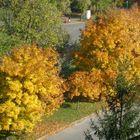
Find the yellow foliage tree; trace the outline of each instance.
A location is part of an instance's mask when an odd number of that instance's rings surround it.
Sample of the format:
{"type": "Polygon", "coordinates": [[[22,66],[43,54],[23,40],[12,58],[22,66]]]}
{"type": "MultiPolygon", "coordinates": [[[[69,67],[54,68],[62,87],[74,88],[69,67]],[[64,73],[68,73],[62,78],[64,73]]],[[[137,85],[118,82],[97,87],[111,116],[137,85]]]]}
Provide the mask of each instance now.
{"type": "Polygon", "coordinates": [[[70,86],[69,91],[71,99],[75,96],[83,96],[92,100],[97,99],[102,95],[112,92],[112,95],[114,92],[111,87],[110,82],[115,79],[119,68],[121,64],[124,65],[127,70],[126,74],[126,78],[132,78],[133,74],[138,74],[140,77],[140,18],[140,10],[136,7],[130,10],[115,10],[110,12],[106,15],[101,17],[96,21],[89,21],[86,26],[85,30],[82,32],[81,41],[81,48],[74,53],[75,58],[75,62],[80,72],[73,73],[68,79],[68,83],[70,86]]]}
{"type": "Polygon", "coordinates": [[[11,53],[3,58],[1,62],[0,69],[0,131],[3,132],[17,132],[15,133],[22,132],[31,132],[37,121],[39,121],[44,114],[51,114],[59,107],[63,100],[63,93],[64,89],[62,85],[64,81],[59,77],[58,60],[58,55],[53,49],[49,48],[45,49],[39,48],[34,45],[30,46],[25,46],[13,49],[11,53]]]}

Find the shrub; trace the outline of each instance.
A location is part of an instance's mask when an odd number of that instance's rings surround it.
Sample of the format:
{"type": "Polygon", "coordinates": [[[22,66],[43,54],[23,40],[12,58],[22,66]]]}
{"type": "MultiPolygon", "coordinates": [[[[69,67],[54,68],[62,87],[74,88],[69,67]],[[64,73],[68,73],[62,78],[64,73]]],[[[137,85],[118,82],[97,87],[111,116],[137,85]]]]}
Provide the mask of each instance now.
{"type": "Polygon", "coordinates": [[[31,132],[37,121],[39,121],[44,114],[50,115],[59,107],[63,100],[63,89],[62,85],[63,81],[59,76],[58,61],[58,55],[53,49],[49,48],[46,49],[38,48],[34,45],[30,46],[27,45],[22,47],[16,48],[12,50],[11,54],[3,57],[0,67],[0,128],[1,132],[10,133],[27,132],[31,132]]]}
{"type": "Polygon", "coordinates": [[[131,78],[135,72],[140,76],[139,62],[140,62],[140,24],[140,11],[136,8],[129,10],[116,10],[112,11],[103,17],[101,17],[96,21],[89,21],[86,26],[85,30],[82,32],[81,41],[81,48],[75,52],[75,63],[78,68],[80,72],[73,73],[69,78],[68,82],[70,86],[70,97],[77,96],[81,95],[85,97],[89,97],[92,99],[105,95],[108,91],[112,90],[112,94],[114,94],[112,87],[108,84],[115,79],[118,72],[118,65],[125,63],[128,70],[126,73],[126,77],[131,79],[131,78]]]}

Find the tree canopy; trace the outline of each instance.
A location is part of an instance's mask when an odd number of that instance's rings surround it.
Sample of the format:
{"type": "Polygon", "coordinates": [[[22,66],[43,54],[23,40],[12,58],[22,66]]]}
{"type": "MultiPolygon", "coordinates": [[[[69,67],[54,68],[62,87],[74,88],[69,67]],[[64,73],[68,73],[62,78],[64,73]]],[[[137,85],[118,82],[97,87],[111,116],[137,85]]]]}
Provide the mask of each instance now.
{"type": "Polygon", "coordinates": [[[30,46],[31,45],[26,45],[21,47],[12,49],[12,51],[9,55],[5,55],[0,66],[0,133],[20,134],[20,132],[31,132],[38,121],[40,121],[42,116],[45,114],[48,115],[52,114],[60,105],[63,101],[63,93],[64,89],[62,85],[63,81],[59,76],[58,60],[58,56],[56,52],[51,48],[41,48],[34,45],[30,46]]]}
{"type": "Polygon", "coordinates": [[[0,19],[3,24],[1,25],[0,30],[11,36],[20,37],[18,38],[24,41],[24,42],[29,43],[35,42],[36,43],[40,46],[45,46],[46,44],[55,45],[59,44],[62,41],[62,37],[60,33],[61,31],[61,15],[56,6],[49,2],[49,0],[33,0],[35,1],[27,0],[1,0],[0,3],[0,12],[1,14],[0,19]]]}
{"type": "Polygon", "coordinates": [[[70,94],[71,98],[74,96],[83,96],[90,99],[98,99],[102,95],[108,94],[111,89],[113,95],[115,93],[110,86],[109,82],[114,80],[118,72],[118,66],[121,63],[125,63],[129,68],[126,73],[126,77],[131,79],[136,72],[140,76],[140,64],[139,66],[140,59],[140,48],[139,50],[140,42],[140,12],[136,7],[135,9],[127,10],[121,9],[123,10],[116,10],[109,12],[106,16],[102,17],[95,21],[89,21],[86,26],[85,30],[82,32],[81,43],[81,47],[74,53],[75,59],[75,63],[79,69],[69,77],[68,82],[70,85],[70,94]]]}

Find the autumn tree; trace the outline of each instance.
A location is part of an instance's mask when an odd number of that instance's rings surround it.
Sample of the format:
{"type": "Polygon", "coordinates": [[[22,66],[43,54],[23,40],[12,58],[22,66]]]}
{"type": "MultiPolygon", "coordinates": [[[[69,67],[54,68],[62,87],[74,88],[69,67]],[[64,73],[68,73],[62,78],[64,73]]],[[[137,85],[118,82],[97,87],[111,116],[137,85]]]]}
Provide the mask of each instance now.
{"type": "Polygon", "coordinates": [[[4,0],[0,0],[0,22],[2,23],[0,26],[0,30],[10,36],[18,37],[25,42],[28,43],[36,42],[39,46],[46,46],[46,44],[55,45],[59,44],[62,40],[62,37],[60,33],[61,31],[61,15],[56,6],[49,2],[49,0],[4,0]]]}
{"type": "Polygon", "coordinates": [[[118,72],[118,67],[121,63],[125,63],[129,69],[126,73],[126,76],[128,79],[132,77],[135,72],[140,76],[140,68],[139,64],[140,60],[140,47],[139,49],[140,43],[140,11],[136,8],[129,10],[115,10],[110,12],[104,16],[95,21],[89,21],[86,26],[85,30],[82,32],[81,41],[81,48],[74,53],[75,59],[75,63],[79,71],[74,73],[68,78],[68,82],[70,85],[69,94],[71,98],[75,96],[83,96],[90,99],[97,99],[106,94],[107,93],[114,92],[112,88],[109,83],[115,79],[118,72]]]}
{"type": "Polygon", "coordinates": [[[21,134],[18,132],[31,132],[35,125],[41,118],[44,114],[49,115],[53,113],[60,105],[63,101],[63,94],[64,88],[62,87],[63,81],[59,76],[58,59],[58,55],[53,49],[49,48],[45,49],[39,48],[34,45],[30,46],[25,46],[13,49],[10,55],[4,56],[1,62],[0,69],[0,133],[7,134],[21,134]]]}

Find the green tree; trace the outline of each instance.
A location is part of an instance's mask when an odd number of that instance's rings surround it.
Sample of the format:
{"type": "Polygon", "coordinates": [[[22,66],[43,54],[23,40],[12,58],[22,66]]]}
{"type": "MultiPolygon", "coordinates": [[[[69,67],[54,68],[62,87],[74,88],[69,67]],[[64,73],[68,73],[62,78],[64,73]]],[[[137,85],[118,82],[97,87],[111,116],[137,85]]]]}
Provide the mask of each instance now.
{"type": "Polygon", "coordinates": [[[112,85],[116,91],[116,94],[112,96],[106,96],[106,99],[107,105],[106,109],[104,108],[103,112],[99,114],[97,113],[99,118],[98,121],[98,125],[93,122],[92,123],[91,125],[92,131],[88,130],[86,134],[86,140],[93,140],[91,133],[92,132],[101,140],[129,140],[138,137],[140,138],[140,122],[139,115],[140,115],[138,106],[137,105],[135,102],[139,92],[140,92],[137,82],[137,78],[133,78],[130,80],[126,80],[126,78],[124,75],[125,71],[123,70],[124,71],[120,71],[115,81],[112,82],[112,85]]]}
{"type": "Polygon", "coordinates": [[[69,0],[57,0],[57,4],[58,8],[62,13],[62,14],[66,15],[71,13],[71,11],[70,7],[71,1],[69,0]]]}
{"type": "Polygon", "coordinates": [[[22,0],[0,0],[0,10],[1,16],[0,20],[3,24],[1,25],[0,30],[11,36],[18,37],[22,40],[28,43],[36,42],[39,46],[45,46],[46,44],[53,45],[59,44],[62,40],[61,33],[60,35],[61,29],[61,15],[56,6],[49,2],[49,0],[22,0]]]}
{"type": "Polygon", "coordinates": [[[122,7],[124,3],[124,0],[114,0],[114,5],[117,7],[122,7]]]}
{"type": "Polygon", "coordinates": [[[85,11],[89,9],[91,4],[91,0],[72,0],[71,7],[73,11],[77,11],[81,13],[81,17],[85,12],[85,11]]]}
{"type": "Polygon", "coordinates": [[[105,11],[112,5],[112,0],[91,0],[91,8],[93,12],[93,14],[97,14],[105,11]]]}
{"type": "Polygon", "coordinates": [[[67,15],[65,14],[70,14],[71,12],[70,6],[71,4],[71,0],[50,0],[50,4],[51,2],[52,4],[57,6],[58,9],[62,14],[67,15]]]}
{"type": "Polygon", "coordinates": [[[85,9],[86,10],[90,7],[91,3],[91,0],[78,0],[78,4],[79,8],[83,14],[84,11],[85,13],[85,9]]]}
{"type": "Polygon", "coordinates": [[[0,57],[4,55],[6,53],[7,53],[13,48],[17,46],[22,44],[23,43],[19,38],[7,35],[6,33],[2,33],[1,31],[0,36],[0,57]]]}

